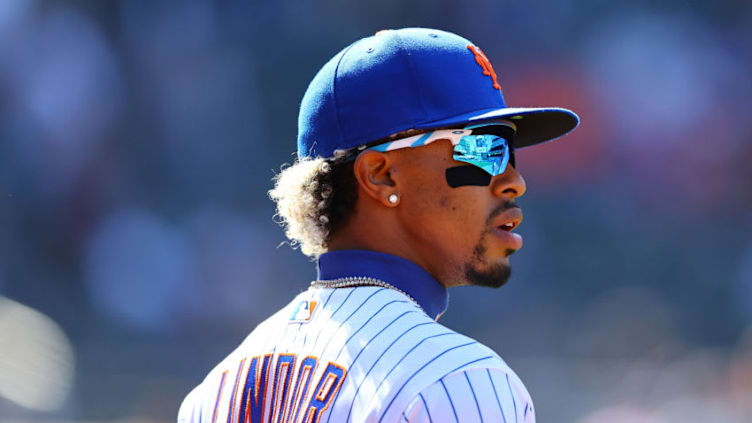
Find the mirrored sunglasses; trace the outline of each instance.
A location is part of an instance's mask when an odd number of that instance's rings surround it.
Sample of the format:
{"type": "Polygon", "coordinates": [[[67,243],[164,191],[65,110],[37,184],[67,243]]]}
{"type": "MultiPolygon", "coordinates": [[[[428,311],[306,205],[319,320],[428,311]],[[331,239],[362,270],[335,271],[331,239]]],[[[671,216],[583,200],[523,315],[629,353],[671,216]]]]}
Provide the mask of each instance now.
{"type": "Polygon", "coordinates": [[[504,137],[487,133],[473,134],[474,131],[483,132],[480,128],[491,126],[505,126],[512,129],[512,133],[516,129],[511,122],[495,122],[470,126],[463,129],[449,129],[437,130],[392,141],[365,148],[363,151],[371,150],[385,152],[403,148],[424,146],[441,139],[449,139],[454,147],[453,159],[471,164],[483,170],[492,176],[500,175],[505,172],[507,165],[511,162],[514,167],[514,159],[511,141],[504,137]]]}

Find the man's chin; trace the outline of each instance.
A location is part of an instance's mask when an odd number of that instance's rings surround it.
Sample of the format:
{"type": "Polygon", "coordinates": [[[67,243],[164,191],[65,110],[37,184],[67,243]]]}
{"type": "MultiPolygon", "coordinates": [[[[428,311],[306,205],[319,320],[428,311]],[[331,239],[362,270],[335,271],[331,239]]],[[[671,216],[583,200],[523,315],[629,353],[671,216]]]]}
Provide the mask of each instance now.
{"type": "Polygon", "coordinates": [[[496,288],[503,286],[509,279],[511,275],[511,267],[505,263],[495,263],[490,265],[486,268],[481,270],[476,268],[470,264],[466,265],[465,272],[465,277],[468,283],[472,285],[496,288]]]}

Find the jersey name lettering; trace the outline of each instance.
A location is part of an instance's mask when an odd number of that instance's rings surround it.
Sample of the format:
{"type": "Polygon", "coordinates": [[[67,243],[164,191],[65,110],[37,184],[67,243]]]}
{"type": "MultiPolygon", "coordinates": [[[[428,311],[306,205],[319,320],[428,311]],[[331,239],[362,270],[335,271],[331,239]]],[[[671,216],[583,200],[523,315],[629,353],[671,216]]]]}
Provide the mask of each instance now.
{"type": "Polygon", "coordinates": [[[311,383],[318,364],[317,357],[305,356],[296,367],[297,354],[279,354],[276,358],[271,354],[241,360],[231,396],[220,401],[226,381],[224,372],[218,391],[212,422],[218,421],[217,414],[221,403],[229,403],[226,423],[280,423],[297,422],[301,415],[303,423],[318,423],[323,412],[329,407],[336,396],[347,374],[347,370],[338,364],[329,362],[321,375],[315,383],[311,383]],[[241,390],[236,389],[241,383],[241,378],[245,378],[241,390]],[[236,411],[235,403],[240,403],[236,411]]]}

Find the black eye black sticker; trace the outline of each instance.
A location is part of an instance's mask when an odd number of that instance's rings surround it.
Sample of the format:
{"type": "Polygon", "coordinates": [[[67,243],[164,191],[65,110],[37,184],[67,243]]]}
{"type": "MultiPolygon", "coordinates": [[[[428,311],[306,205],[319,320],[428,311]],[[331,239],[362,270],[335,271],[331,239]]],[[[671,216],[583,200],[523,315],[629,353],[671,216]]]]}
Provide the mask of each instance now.
{"type": "Polygon", "coordinates": [[[465,186],[487,186],[490,184],[492,176],[481,168],[473,165],[460,165],[462,166],[449,167],[445,172],[446,180],[450,187],[455,188],[465,186]]]}

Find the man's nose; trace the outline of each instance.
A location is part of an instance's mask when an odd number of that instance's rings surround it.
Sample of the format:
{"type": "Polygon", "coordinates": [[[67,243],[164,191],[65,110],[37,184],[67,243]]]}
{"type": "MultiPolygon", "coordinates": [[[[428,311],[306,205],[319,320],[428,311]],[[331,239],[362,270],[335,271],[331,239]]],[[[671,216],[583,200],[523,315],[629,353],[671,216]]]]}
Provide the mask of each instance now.
{"type": "Polygon", "coordinates": [[[493,194],[498,197],[504,197],[511,200],[521,196],[526,192],[526,184],[523,177],[516,170],[513,166],[508,165],[504,173],[493,177],[491,187],[493,194]]]}

